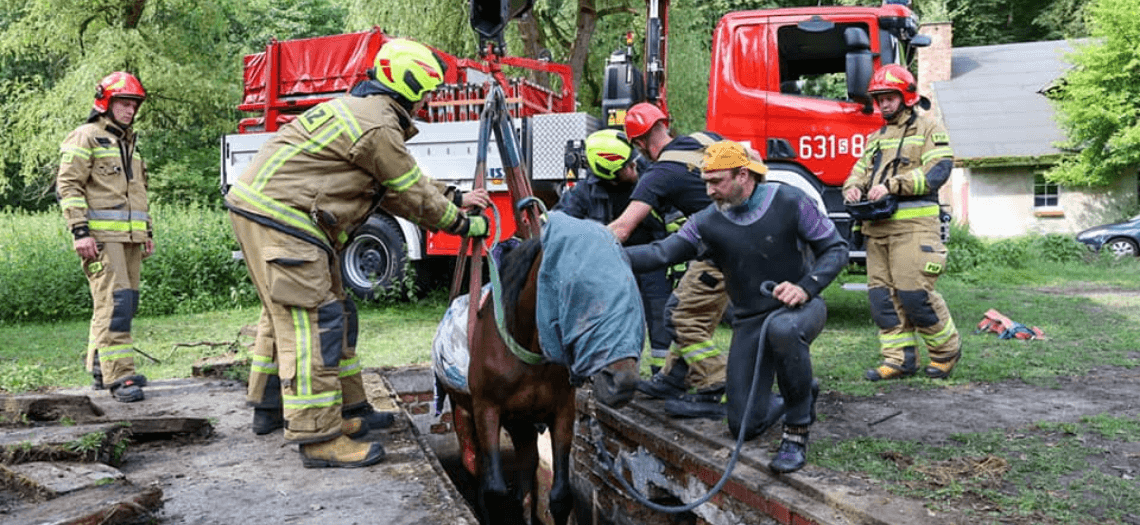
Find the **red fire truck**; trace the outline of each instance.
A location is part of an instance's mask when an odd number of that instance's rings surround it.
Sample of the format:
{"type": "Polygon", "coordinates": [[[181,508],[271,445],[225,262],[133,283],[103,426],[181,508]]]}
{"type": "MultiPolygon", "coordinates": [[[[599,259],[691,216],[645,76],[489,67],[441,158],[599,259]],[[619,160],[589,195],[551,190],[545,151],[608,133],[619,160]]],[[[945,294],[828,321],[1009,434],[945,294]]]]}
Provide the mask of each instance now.
{"type": "MultiPolygon", "coordinates": [[[[852,243],[851,259],[856,262],[866,260],[860,237],[852,234],[852,222],[842,203],[841,186],[864,149],[866,136],[885,123],[865,90],[874,71],[885,64],[905,64],[916,48],[931,44],[929,37],[918,34],[918,20],[909,8],[909,0],[886,0],[880,7],[826,6],[729,12],[719,20],[712,37],[706,129],[749,144],[761,154],[770,168],[768,180],[798,186],[814,198],[852,243]]],[[[603,109],[607,125],[620,125],[631,102],[649,100],[667,112],[665,72],[669,0],[648,0],[648,8],[644,73],[636,69],[628,51],[616,51],[608,61],[603,109]]],[[[949,214],[943,213],[943,223],[948,226],[949,214]]]]}

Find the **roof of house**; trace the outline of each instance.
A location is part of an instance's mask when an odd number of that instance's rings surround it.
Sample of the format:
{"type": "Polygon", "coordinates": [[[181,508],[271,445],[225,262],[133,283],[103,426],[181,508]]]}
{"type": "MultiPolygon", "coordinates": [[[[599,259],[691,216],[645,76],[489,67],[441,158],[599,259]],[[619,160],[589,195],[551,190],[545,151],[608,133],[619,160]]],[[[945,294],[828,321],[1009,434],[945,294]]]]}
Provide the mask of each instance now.
{"type": "Polygon", "coordinates": [[[1040,156],[1060,153],[1054,144],[1065,139],[1054,118],[1054,107],[1042,93],[1054,84],[1070,66],[1065,60],[1066,55],[1074,50],[1069,41],[1048,41],[987,46],[953,48],[952,53],[952,80],[932,83],[957,159],[1040,156]]]}

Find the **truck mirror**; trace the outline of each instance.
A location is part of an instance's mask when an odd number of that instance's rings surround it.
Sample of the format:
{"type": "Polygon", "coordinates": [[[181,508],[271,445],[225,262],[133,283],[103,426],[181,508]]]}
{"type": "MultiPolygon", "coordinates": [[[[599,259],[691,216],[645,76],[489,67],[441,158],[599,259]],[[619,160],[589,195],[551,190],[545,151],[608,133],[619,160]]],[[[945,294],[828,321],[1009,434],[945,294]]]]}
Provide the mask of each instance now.
{"type": "Polygon", "coordinates": [[[846,63],[846,74],[848,98],[864,104],[864,112],[869,113],[874,110],[870,98],[867,94],[867,87],[873,73],[873,54],[870,49],[870,43],[867,31],[859,27],[849,27],[844,32],[844,39],[848,50],[845,57],[846,63]]]}
{"type": "Polygon", "coordinates": [[[529,11],[533,4],[533,0],[470,0],[470,22],[472,27],[482,40],[499,40],[504,29],[509,21],[522,15],[529,11]]]}
{"type": "Polygon", "coordinates": [[[915,35],[909,42],[909,46],[914,47],[926,47],[930,46],[932,42],[931,38],[927,35],[923,35],[915,35]]]}

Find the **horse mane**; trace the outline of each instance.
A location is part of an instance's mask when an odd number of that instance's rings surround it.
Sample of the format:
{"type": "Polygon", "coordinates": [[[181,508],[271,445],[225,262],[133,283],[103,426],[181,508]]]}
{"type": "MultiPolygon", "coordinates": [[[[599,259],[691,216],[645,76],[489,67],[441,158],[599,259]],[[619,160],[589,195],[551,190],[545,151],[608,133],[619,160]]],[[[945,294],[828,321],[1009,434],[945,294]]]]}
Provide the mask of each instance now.
{"type": "Polygon", "coordinates": [[[515,326],[517,307],[522,290],[526,287],[533,264],[542,247],[540,238],[535,237],[526,240],[503,255],[501,261],[499,271],[503,299],[504,319],[508,328],[515,326]]]}

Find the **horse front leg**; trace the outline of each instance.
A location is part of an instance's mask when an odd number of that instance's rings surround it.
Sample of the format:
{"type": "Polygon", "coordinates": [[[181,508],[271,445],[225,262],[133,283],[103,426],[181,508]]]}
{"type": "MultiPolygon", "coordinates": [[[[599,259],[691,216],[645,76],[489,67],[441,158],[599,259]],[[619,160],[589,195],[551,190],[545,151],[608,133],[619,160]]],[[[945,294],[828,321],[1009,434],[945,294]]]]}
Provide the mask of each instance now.
{"type": "Polygon", "coordinates": [[[524,513],[529,512],[532,525],[538,525],[542,523],[539,516],[538,503],[539,495],[536,489],[539,485],[536,480],[539,458],[537,443],[537,431],[533,423],[523,422],[508,424],[506,428],[511,438],[515,454],[518,470],[516,478],[517,486],[515,493],[519,501],[524,504],[524,513]],[[529,509],[525,504],[527,495],[531,496],[529,509]]]}
{"type": "Polygon", "coordinates": [[[479,491],[479,504],[484,523],[490,524],[525,525],[522,504],[509,490],[503,472],[500,436],[500,413],[498,407],[478,406],[474,409],[476,433],[479,439],[481,472],[479,491]]]}
{"type": "Polygon", "coordinates": [[[555,525],[566,525],[574,505],[572,489],[570,479],[570,456],[572,445],[575,413],[573,388],[565,402],[560,404],[553,426],[550,428],[553,466],[553,480],[550,493],[549,506],[555,525]]]}

